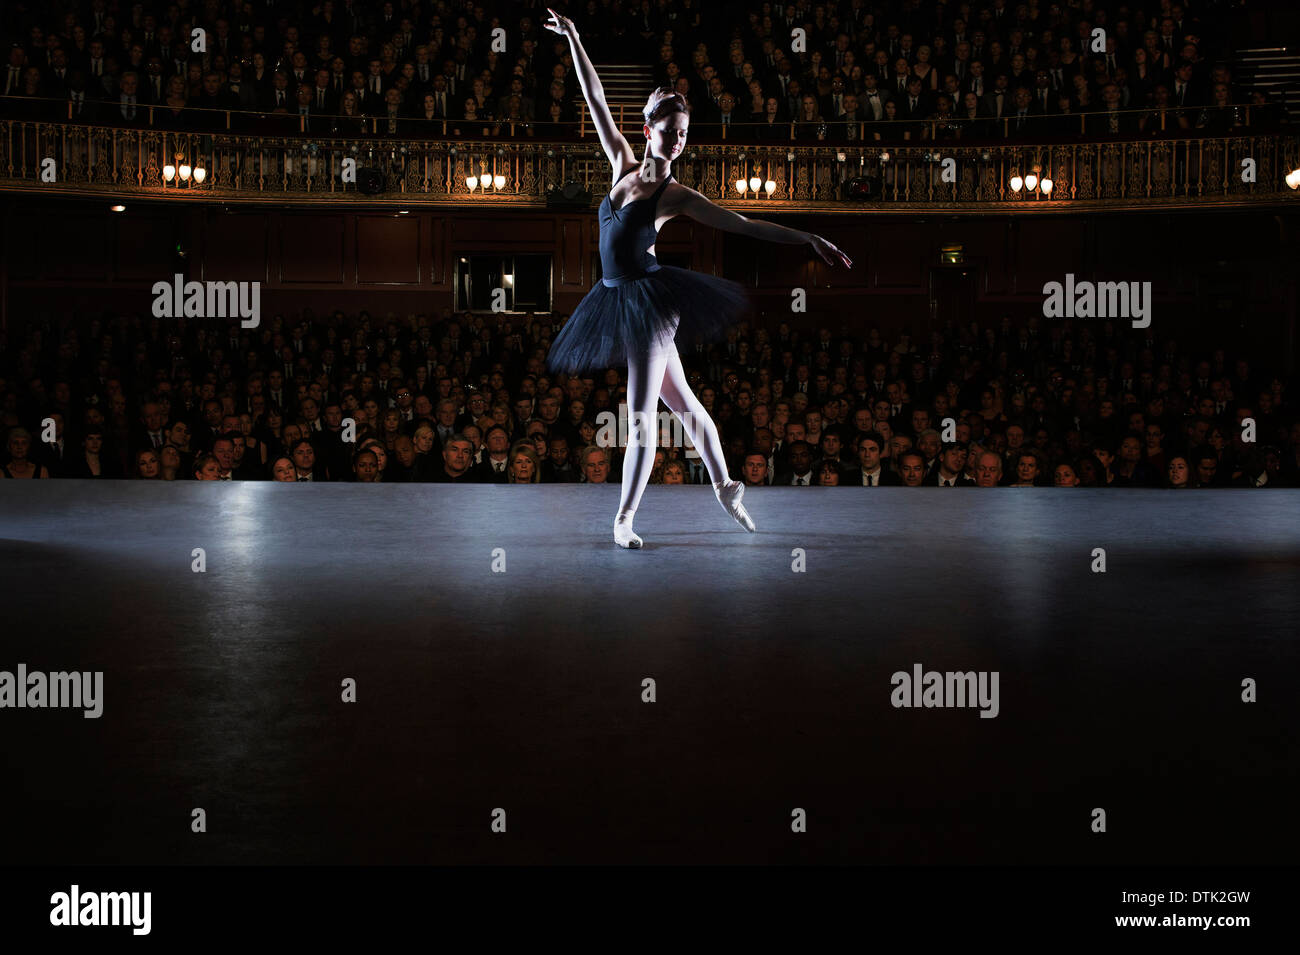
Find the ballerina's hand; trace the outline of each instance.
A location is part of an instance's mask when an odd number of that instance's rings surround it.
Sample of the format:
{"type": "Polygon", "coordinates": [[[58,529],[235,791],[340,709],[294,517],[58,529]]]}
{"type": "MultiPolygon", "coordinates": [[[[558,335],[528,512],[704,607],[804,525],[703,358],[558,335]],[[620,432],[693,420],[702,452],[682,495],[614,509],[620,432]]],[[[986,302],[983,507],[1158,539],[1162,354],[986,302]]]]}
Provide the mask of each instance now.
{"type": "Polygon", "coordinates": [[[810,242],[816,252],[830,265],[835,265],[837,260],[843,263],[847,268],[852,268],[852,262],[849,257],[834,245],[820,236],[812,235],[810,242]]]}
{"type": "Polygon", "coordinates": [[[577,39],[578,34],[572,21],[568,18],[557,14],[553,9],[548,7],[547,10],[551,15],[553,22],[547,22],[543,24],[547,29],[560,35],[577,39]]]}

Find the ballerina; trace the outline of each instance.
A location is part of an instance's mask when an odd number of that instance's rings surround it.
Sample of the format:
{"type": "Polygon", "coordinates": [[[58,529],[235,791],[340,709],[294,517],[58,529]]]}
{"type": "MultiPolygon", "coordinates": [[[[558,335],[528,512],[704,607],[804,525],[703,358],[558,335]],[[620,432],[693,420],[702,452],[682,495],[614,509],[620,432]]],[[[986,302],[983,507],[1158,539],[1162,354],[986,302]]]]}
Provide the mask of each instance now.
{"type": "Polygon", "coordinates": [[[548,369],[573,374],[627,363],[628,438],[613,539],[622,548],[641,548],[643,541],[633,530],[633,520],[653,466],[656,436],[656,415],[659,399],[676,415],[707,467],[716,497],[725,510],[750,533],[757,529],[742,503],[744,483],[730,479],[717,427],[688,384],[675,342],[717,341],[750,307],[744,287],[733,281],[657,263],[653,244],[661,226],[679,214],[724,231],[787,244],[810,244],[827,263],[853,267],[850,258],[821,236],[745,217],[714,204],[698,192],[673,180],[670,164],[685,148],[690,109],[683,95],[662,87],[651,93],[644,111],[645,156],[640,162],[613,120],[600,82],[571,20],[548,8],[551,18],[545,28],[568,39],[576,70],[595,127],[614,172],[614,186],[598,207],[603,278],[581,301],[554,340],[547,358],[548,369]]]}

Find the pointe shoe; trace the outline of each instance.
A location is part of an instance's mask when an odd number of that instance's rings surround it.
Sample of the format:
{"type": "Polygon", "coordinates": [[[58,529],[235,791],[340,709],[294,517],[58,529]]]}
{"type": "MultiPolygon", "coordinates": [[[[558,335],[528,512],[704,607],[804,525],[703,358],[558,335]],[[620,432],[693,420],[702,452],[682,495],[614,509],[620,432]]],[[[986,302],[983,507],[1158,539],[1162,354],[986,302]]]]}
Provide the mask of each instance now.
{"type": "Polygon", "coordinates": [[[629,549],[640,549],[643,543],[641,538],[633,532],[631,521],[620,518],[615,521],[614,528],[614,539],[618,546],[629,549]]]}
{"type": "Polygon", "coordinates": [[[750,533],[756,532],[756,526],[741,502],[745,488],[744,484],[739,481],[728,481],[715,488],[715,495],[725,510],[743,527],[750,533]]]}

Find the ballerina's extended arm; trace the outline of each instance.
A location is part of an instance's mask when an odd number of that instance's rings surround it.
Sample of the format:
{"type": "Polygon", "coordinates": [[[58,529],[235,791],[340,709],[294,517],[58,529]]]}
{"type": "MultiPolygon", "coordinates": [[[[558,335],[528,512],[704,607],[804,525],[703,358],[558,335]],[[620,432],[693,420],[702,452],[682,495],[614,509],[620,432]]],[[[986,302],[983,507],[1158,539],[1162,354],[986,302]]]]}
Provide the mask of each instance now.
{"type": "Polygon", "coordinates": [[[629,165],[636,165],[638,161],[629,143],[619,130],[606,103],[603,87],[570,19],[557,14],[553,9],[547,8],[554,22],[544,23],[546,28],[568,39],[580,85],[595,127],[603,147],[616,175],[629,165]]]}
{"type": "Polygon", "coordinates": [[[834,265],[838,262],[852,269],[852,261],[847,255],[827,240],[813,233],[804,232],[762,220],[754,220],[717,205],[695,190],[679,184],[672,201],[676,212],[718,229],[744,235],[761,240],[789,244],[811,244],[820,257],[829,264],[834,265]]]}

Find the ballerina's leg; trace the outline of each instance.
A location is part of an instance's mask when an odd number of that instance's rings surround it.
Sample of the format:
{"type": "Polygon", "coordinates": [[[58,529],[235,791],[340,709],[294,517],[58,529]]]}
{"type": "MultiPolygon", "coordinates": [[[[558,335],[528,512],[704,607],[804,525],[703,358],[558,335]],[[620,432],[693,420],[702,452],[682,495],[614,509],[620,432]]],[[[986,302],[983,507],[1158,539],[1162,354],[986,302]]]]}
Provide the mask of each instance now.
{"type": "Polygon", "coordinates": [[[689,385],[679,354],[674,347],[668,361],[663,376],[660,396],[666,406],[677,416],[692,444],[704,461],[714,486],[730,480],[723,448],[716,425],[689,385]]]}
{"type": "Polygon", "coordinates": [[[675,349],[670,342],[628,356],[628,380],[627,397],[628,435],[623,466],[621,499],[616,521],[616,540],[619,536],[619,525],[623,525],[623,537],[632,539],[632,543],[618,542],[623,546],[640,546],[640,539],[630,534],[632,520],[653,468],[657,439],[657,411],[660,387],[670,354],[675,356],[675,349]]]}

